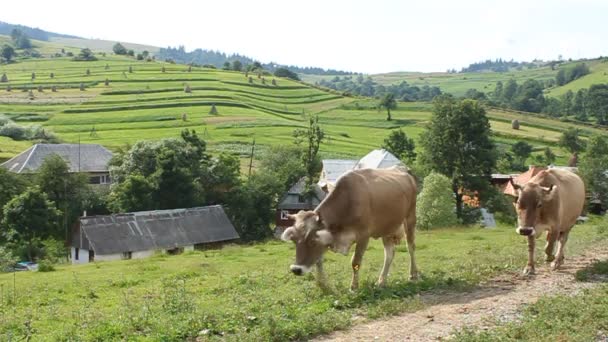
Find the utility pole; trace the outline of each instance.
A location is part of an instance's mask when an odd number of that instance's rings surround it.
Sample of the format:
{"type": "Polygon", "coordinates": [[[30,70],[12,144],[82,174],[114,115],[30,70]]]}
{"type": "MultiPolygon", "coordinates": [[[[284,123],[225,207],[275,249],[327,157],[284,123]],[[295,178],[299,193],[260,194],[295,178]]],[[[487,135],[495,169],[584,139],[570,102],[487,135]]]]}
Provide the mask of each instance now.
{"type": "Polygon", "coordinates": [[[255,137],[253,140],[251,153],[250,158],[249,168],[248,173],[248,180],[250,179],[251,175],[253,159],[254,155],[255,147],[255,137]]]}

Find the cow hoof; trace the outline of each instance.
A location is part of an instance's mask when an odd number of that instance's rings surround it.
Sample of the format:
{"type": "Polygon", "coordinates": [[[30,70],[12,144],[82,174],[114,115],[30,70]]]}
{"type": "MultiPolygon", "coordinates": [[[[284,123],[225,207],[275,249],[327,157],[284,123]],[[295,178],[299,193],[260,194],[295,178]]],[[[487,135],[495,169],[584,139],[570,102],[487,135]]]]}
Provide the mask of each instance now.
{"type": "Polygon", "coordinates": [[[551,270],[554,271],[558,270],[560,267],[561,265],[562,264],[556,261],[555,261],[551,263],[551,270]]]}
{"type": "Polygon", "coordinates": [[[545,260],[547,261],[545,262],[551,262],[555,260],[555,256],[551,255],[547,255],[545,260]]]}
{"type": "Polygon", "coordinates": [[[522,275],[525,276],[530,276],[535,274],[535,269],[533,268],[527,267],[523,270],[522,275]]]}

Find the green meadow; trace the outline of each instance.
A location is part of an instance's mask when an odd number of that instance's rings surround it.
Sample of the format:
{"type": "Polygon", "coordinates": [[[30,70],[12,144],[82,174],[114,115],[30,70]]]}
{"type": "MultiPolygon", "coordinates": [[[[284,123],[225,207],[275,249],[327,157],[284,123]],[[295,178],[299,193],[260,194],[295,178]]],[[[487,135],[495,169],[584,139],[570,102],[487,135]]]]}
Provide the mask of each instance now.
{"type": "MultiPolygon", "coordinates": [[[[279,341],[299,340],[349,326],[362,318],[372,319],[420,308],[416,295],[426,291],[461,291],[470,289],[480,282],[501,272],[519,272],[525,264],[527,253],[526,240],[516,234],[510,225],[492,229],[454,227],[417,233],[417,261],[422,274],[422,280],[409,282],[409,258],[405,244],[399,245],[386,288],[378,288],[373,285],[382,267],[383,249],[380,241],[373,241],[365,254],[361,273],[361,289],[355,293],[348,292],[351,273],[350,258],[328,252],[325,263],[330,287],[324,291],[319,288],[313,275],[297,277],[288,272],[295,255],[294,244],[276,241],[247,246],[227,246],[219,250],[196,251],[177,256],[159,254],[149,259],[103,262],[74,266],[58,266],[55,272],[24,272],[0,275],[0,334],[3,340],[62,341],[96,341],[119,340],[146,341],[217,340],[279,341]]],[[[600,229],[601,222],[595,219],[575,228],[568,243],[567,257],[583,252],[592,246],[606,243],[606,236],[600,229]]],[[[544,268],[543,257],[540,245],[536,256],[544,268]]]]}
{"type": "MultiPolygon", "coordinates": [[[[207,142],[210,150],[215,153],[226,151],[246,156],[254,139],[260,149],[272,145],[293,143],[292,130],[304,126],[307,115],[317,115],[330,138],[322,147],[322,153],[327,157],[357,157],[381,146],[384,139],[392,129],[402,128],[410,135],[417,139],[431,116],[432,105],[428,103],[399,103],[398,109],[393,111],[394,121],[385,121],[385,111],[376,109],[376,101],[368,98],[345,97],[338,93],[315,88],[305,83],[271,76],[246,75],[240,72],[185,66],[156,61],[140,61],[127,57],[97,55],[98,61],[75,61],[67,57],[48,57],[61,49],[56,43],[34,42],[38,48],[49,55],[44,58],[21,59],[16,63],[0,66],[0,73],[6,73],[9,83],[0,83],[0,113],[23,125],[41,125],[52,130],[65,142],[99,143],[113,149],[138,141],[174,137],[184,128],[195,129],[207,142]],[[214,105],[217,113],[213,114],[211,110],[214,105]],[[58,92],[50,91],[54,85],[58,92]],[[33,97],[28,96],[31,88],[33,97]],[[12,91],[5,90],[10,85],[12,91]]],[[[554,147],[558,137],[570,124],[533,115],[489,109],[488,113],[496,141],[507,146],[519,140],[527,140],[540,152],[546,145],[554,148],[562,164],[567,158],[567,153],[554,147]],[[521,130],[510,129],[510,120],[518,118],[522,124],[521,130]]],[[[4,138],[0,142],[0,158],[7,159],[27,147],[27,142],[17,142],[4,138]]],[[[590,135],[596,129],[583,127],[585,135],[590,135]]],[[[451,91],[447,84],[441,84],[443,91],[451,91]]],[[[485,74],[475,74],[483,78],[485,74]]]]}

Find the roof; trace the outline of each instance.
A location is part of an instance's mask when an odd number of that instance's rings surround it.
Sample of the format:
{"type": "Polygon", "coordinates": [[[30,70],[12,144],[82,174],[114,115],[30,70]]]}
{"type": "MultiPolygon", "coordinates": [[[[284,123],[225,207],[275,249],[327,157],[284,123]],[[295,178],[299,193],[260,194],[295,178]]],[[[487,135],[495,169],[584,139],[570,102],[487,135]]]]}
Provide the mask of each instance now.
{"type": "Polygon", "coordinates": [[[285,194],[279,203],[278,208],[280,209],[303,210],[310,210],[316,208],[324,198],[326,194],[320,187],[317,183],[314,189],[315,195],[312,199],[312,209],[307,200],[303,202],[301,200],[304,192],[306,183],[306,179],[303,177],[290,188],[285,194]]]}
{"type": "Polygon", "coordinates": [[[92,250],[99,255],[162,249],[168,249],[192,245],[232,240],[240,238],[238,234],[220,205],[183,209],[148,211],[102,216],[84,217],[79,218],[80,228],[72,235],[72,246],[92,250]]]}
{"type": "Polygon", "coordinates": [[[354,168],[355,169],[371,168],[376,169],[383,169],[398,165],[403,165],[401,161],[395,156],[391,153],[386,150],[382,149],[377,149],[372,151],[358,161],[354,168]]]}
{"type": "MultiPolygon", "coordinates": [[[[527,171],[513,178],[513,182],[519,185],[523,185],[530,181],[532,178],[542,171],[547,169],[544,167],[539,167],[531,165],[527,171]]],[[[503,192],[504,194],[515,196],[516,192],[512,184],[509,182],[506,186],[503,192]]]]}
{"type": "Polygon", "coordinates": [[[563,166],[550,165],[549,168],[550,169],[556,169],[569,171],[574,173],[578,173],[578,169],[577,167],[563,166]]]}
{"type": "Polygon", "coordinates": [[[36,172],[41,166],[46,158],[54,154],[60,156],[68,165],[71,172],[107,172],[109,162],[112,157],[112,153],[103,146],[96,144],[36,144],[18,155],[0,165],[10,171],[17,173],[27,173],[36,172]]]}
{"type": "Polygon", "coordinates": [[[331,183],[335,183],[339,177],[348,171],[352,170],[355,165],[357,164],[357,160],[327,159],[322,161],[323,167],[322,174],[321,178],[319,182],[321,186],[327,182],[331,183]]]}

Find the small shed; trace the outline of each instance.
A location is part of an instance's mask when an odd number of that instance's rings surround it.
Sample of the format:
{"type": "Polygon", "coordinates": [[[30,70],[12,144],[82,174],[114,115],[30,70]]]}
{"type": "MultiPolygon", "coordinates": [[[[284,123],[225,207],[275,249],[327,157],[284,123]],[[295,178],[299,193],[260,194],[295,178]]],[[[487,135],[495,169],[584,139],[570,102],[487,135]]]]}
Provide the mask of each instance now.
{"type": "Polygon", "coordinates": [[[71,259],[73,264],[80,264],[95,261],[106,261],[136,258],[143,258],[151,256],[157,251],[163,251],[174,253],[190,250],[208,245],[235,240],[240,237],[220,205],[211,206],[194,208],[136,212],[101,216],[81,217],[76,228],[73,232],[71,243],[71,259]]]}
{"type": "Polygon", "coordinates": [[[276,226],[280,228],[285,228],[292,225],[293,221],[289,220],[287,216],[289,214],[294,214],[302,210],[313,210],[319,205],[324,198],[326,194],[318,185],[315,185],[314,194],[310,202],[305,196],[304,192],[306,185],[306,178],[301,178],[298,182],[291,187],[284,195],[278,205],[276,216],[276,226]]]}

